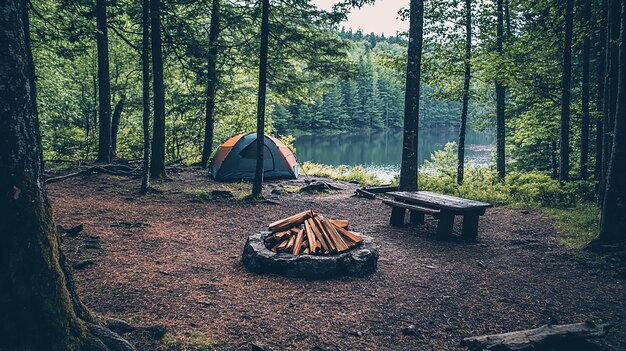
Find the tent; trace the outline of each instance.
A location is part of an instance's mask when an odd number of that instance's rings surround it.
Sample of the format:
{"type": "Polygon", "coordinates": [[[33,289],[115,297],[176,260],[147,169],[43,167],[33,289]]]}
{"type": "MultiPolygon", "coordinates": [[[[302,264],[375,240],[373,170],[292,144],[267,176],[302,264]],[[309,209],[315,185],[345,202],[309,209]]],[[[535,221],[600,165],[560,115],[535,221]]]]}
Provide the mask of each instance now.
{"type": "MultiPolygon", "coordinates": [[[[214,152],[212,156],[209,168],[209,172],[214,179],[219,180],[231,180],[254,179],[255,174],[257,145],[256,143],[257,133],[243,133],[234,136],[222,143],[214,152]]],[[[295,156],[287,146],[277,139],[265,134],[264,143],[264,178],[269,179],[296,179],[298,175],[297,160],[295,156]]]]}

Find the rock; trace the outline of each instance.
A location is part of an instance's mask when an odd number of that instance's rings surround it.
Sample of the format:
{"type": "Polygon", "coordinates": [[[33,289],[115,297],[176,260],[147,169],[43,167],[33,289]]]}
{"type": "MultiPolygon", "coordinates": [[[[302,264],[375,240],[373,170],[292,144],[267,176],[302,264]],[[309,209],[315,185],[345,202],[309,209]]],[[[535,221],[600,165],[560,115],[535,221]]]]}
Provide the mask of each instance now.
{"type": "Polygon", "coordinates": [[[272,348],[268,346],[268,345],[260,341],[253,341],[251,344],[251,350],[254,351],[272,351],[272,348]]]}
{"type": "Polygon", "coordinates": [[[274,195],[283,195],[287,193],[283,188],[273,188],[270,193],[274,195]]]}
{"type": "Polygon", "coordinates": [[[95,264],[98,260],[96,259],[84,259],[86,260],[82,260],[73,264],[73,268],[78,270],[87,268],[95,264]]]}
{"type": "Polygon", "coordinates": [[[478,261],[478,265],[483,268],[486,268],[487,267],[485,263],[481,261],[478,261]]]}
{"type": "Polygon", "coordinates": [[[346,252],[336,255],[323,256],[303,255],[296,256],[286,253],[274,253],[267,248],[263,240],[271,232],[263,232],[250,236],[245,244],[241,260],[248,270],[259,274],[270,273],[293,277],[300,277],[306,279],[323,279],[346,275],[361,277],[371,274],[376,271],[379,254],[378,249],[371,237],[361,235],[364,240],[360,245],[346,252]]]}
{"type": "Polygon", "coordinates": [[[364,334],[363,333],[357,330],[352,330],[347,333],[350,335],[360,337],[364,334]]]}
{"type": "Polygon", "coordinates": [[[411,324],[412,325],[409,325],[403,329],[403,335],[408,336],[419,336],[419,333],[415,325],[411,324]]]}

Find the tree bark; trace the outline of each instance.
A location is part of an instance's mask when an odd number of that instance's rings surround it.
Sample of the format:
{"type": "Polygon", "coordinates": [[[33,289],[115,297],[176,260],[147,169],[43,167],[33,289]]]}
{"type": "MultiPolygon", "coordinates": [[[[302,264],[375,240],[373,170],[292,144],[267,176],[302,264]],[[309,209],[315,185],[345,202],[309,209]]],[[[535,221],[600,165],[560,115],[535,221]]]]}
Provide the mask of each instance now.
{"type": "Polygon", "coordinates": [[[142,67],[142,109],[143,147],[142,178],[140,192],[145,194],[148,190],[150,185],[150,174],[149,170],[150,164],[150,64],[149,55],[150,45],[149,41],[150,37],[150,0],[142,0],[142,49],[141,53],[142,67]]]}
{"type": "Polygon", "coordinates": [[[574,0],[567,0],[566,3],[564,33],[563,66],[561,88],[562,92],[561,101],[560,139],[560,149],[559,180],[561,184],[569,180],[570,164],[570,112],[571,90],[571,57],[572,45],[573,23],[573,12],[574,0]]]}
{"type": "MultiPolygon", "coordinates": [[[[496,104],[496,167],[499,178],[503,179],[506,173],[505,136],[506,136],[505,125],[505,88],[501,79],[498,77],[495,82],[496,104]]],[[[503,0],[497,0],[497,14],[496,37],[496,50],[500,57],[503,53],[503,33],[504,29],[503,18],[503,0]]]]}
{"type": "Polygon", "coordinates": [[[150,176],[156,179],[161,178],[166,176],[165,167],[165,94],[163,64],[161,32],[160,5],[160,0],[150,0],[151,31],[152,45],[153,81],[154,115],[152,144],[151,147],[150,176]]]}
{"type": "Polygon", "coordinates": [[[111,136],[111,142],[112,158],[117,157],[117,140],[119,129],[119,125],[123,108],[125,104],[126,100],[126,96],[121,96],[120,100],[117,103],[113,111],[112,119],[111,136]]]}
{"type": "Polygon", "coordinates": [[[424,5],[423,0],[410,0],[409,17],[409,38],[407,60],[407,68],[405,98],[403,141],[402,157],[399,184],[399,190],[404,191],[413,191],[418,189],[418,138],[419,116],[421,64],[423,39],[423,27],[424,5]]]}
{"type": "Polygon", "coordinates": [[[112,154],[111,123],[111,106],[108,45],[107,11],[106,0],[96,0],[96,13],[97,31],[96,35],[97,45],[98,81],[99,134],[98,153],[96,162],[110,163],[112,154]]]}
{"type": "Polygon", "coordinates": [[[607,16],[606,12],[608,8],[607,3],[608,0],[603,0],[602,3],[601,12],[603,17],[600,24],[598,43],[600,46],[599,54],[597,60],[597,86],[596,109],[597,115],[595,123],[596,125],[595,158],[594,175],[597,182],[602,178],[602,160],[603,138],[603,109],[605,94],[605,90],[606,52],[606,20],[607,16]]]}
{"type": "Polygon", "coordinates": [[[617,102],[617,82],[619,53],[618,48],[620,24],[620,0],[609,0],[607,16],[607,41],[605,87],[603,126],[604,133],[603,138],[602,165],[602,176],[600,180],[599,191],[599,203],[603,204],[603,197],[606,191],[606,186],[608,171],[608,167],[611,156],[613,134],[614,128],[615,110],[617,102]]]}
{"type": "MultiPolygon", "coordinates": [[[[92,334],[95,318],[76,295],[72,278],[62,253],[59,249],[58,235],[43,180],[43,162],[40,131],[36,105],[35,75],[29,36],[28,2],[23,0],[5,0],[0,3],[0,39],[4,49],[0,51],[0,160],[0,212],[2,216],[0,222],[0,299],[0,333],[2,337],[2,348],[9,350],[106,350],[112,346],[92,334]]],[[[127,343],[114,350],[133,350],[132,346],[127,343]]]]}
{"type": "Polygon", "coordinates": [[[599,235],[587,246],[591,248],[597,248],[605,243],[626,242],[626,236],[626,200],[626,158],[626,42],[626,1],[621,0],[621,26],[619,44],[619,57],[617,82],[618,86],[616,101],[614,131],[611,155],[607,171],[607,179],[602,209],[599,235]]]}
{"type": "Polygon", "coordinates": [[[464,69],[465,70],[464,77],[461,118],[460,125],[458,151],[457,182],[459,185],[463,183],[464,176],[465,144],[466,129],[468,110],[471,69],[471,46],[472,34],[471,30],[472,26],[471,21],[472,18],[471,13],[471,0],[466,0],[465,3],[466,18],[465,22],[466,28],[465,56],[464,69]]]}
{"type": "Polygon", "coordinates": [[[267,77],[268,46],[269,32],[269,17],[270,5],[269,0],[262,0],[261,42],[260,48],[259,69],[259,83],[258,94],[257,117],[257,137],[256,141],[257,149],[255,176],[252,189],[252,198],[258,198],[262,196],[262,191],[264,171],[264,132],[266,99],[267,77]]]}
{"type": "Polygon", "coordinates": [[[584,31],[585,35],[583,41],[582,66],[582,88],[581,107],[582,111],[581,126],[581,138],[580,173],[580,178],[585,180],[588,179],[588,165],[589,143],[590,113],[589,107],[590,93],[590,72],[589,70],[590,64],[591,16],[591,0],[585,0],[583,11],[584,31]]]}
{"type": "Polygon", "coordinates": [[[211,21],[209,37],[209,43],[207,75],[207,93],[206,106],[204,143],[201,162],[203,167],[208,166],[210,156],[212,152],[214,139],[214,130],[215,118],[214,114],[215,106],[216,90],[218,81],[217,72],[218,42],[220,27],[220,0],[212,0],[211,21]]]}

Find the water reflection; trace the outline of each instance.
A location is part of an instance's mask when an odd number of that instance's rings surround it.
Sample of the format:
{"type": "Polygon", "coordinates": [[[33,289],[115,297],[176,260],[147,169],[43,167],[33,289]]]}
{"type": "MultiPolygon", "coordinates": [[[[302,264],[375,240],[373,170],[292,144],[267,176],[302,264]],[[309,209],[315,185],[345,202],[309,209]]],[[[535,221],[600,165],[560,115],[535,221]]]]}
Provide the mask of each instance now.
{"type": "MultiPolygon", "coordinates": [[[[363,165],[386,180],[390,179],[399,172],[402,146],[402,129],[385,131],[358,132],[336,135],[321,135],[299,136],[295,142],[299,162],[309,161],[332,165],[363,165]]],[[[435,151],[443,148],[446,143],[457,140],[458,136],[456,130],[431,128],[420,130],[418,141],[418,158],[420,166],[435,151]]],[[[466,160],[481,164],[491,163],[491,154],[493,142],[493,136],[489,133],[481,133],[469,129],[466,138],[466,160]]]]}

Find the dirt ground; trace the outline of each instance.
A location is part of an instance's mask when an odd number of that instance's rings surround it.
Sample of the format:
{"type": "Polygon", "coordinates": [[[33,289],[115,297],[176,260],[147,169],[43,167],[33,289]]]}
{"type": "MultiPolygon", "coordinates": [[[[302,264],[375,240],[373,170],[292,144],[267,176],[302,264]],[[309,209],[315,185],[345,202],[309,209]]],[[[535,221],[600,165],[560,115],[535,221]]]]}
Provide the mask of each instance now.
{"type": "MultiPolygon", "coordinates": [[[[615,328],[605,340],[615,350],[626,350],[626,284],[610,264],[586,254],[561,247],[550,220],[537,212],[498,207],[489,209],[481,221],[478,243],[442,242],[434,240],[436,222],[430,219],[423,226],[398,229],[388,226],[390,210],[379,201],[351,197],[357,185],[337,182],[345,190],[315,195],[287,192],[275,196],[279,204],[246,202],[238,199],[210,200],[206,194],[212,189],[231,189],[236,193],[247,190],[247,185],[238,183],[220,184],[207,179],[204,171],[189,169],[172,176],[172,181],[154,184],[158,191],[144,196],[136,195],[138,179],[100,175],[70,178],[47,186],[58,224],[67,227],[84,223],[85,229],[77,238],[63,238],[63,248],[71,262],[92,258],[98,259],[94,265],[74,272],[81,299],[96,313],[142,325],[164,324],[170,332],[163,343],[138,335],[126,335],[141,350],[249,350],[253,341],[262,341],[275,350],[465,350],[458,342],[467,336],[532,328],[555,319],[560,323],[580,322],[588,319],[615,324],[615,328]],[[309,208],[315,209],[332,218],[350,219],[352,229],[374,237],[381,249],[377,272],[366,278],[344,278],[322,281],[310,281],[248,273],[239,258],[247,235],[265,229],[268,223],[309,208]],[[403,328],[414,324],[418,335],[403,335],[403,328]]],[[[265,189],[294,189],[300,180],[269,183],[265,189]]]]}

